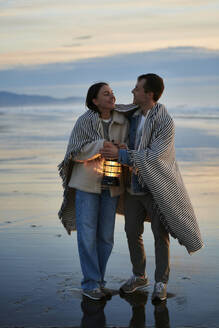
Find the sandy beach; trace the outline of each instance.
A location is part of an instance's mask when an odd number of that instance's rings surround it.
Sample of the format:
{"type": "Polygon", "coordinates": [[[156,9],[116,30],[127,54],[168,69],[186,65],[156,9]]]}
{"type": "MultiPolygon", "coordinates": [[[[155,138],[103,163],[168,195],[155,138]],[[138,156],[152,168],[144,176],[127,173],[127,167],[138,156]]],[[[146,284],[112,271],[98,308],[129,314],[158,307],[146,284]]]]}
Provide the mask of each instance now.
{"type": "Polygon", "coordinates": [[[154,252],[153,239],[149,223],[145,224],[144,240],[147,257],[147,271],[151,282],[148,293],[126,298],[118,293],[119,286],[132,274],[124,228],[124,217],[117,216],[115,232],[115,245],[108,264],[106,278],[108,287],[113,289],[115,295],[105,303],[94,304],[82,299],[80,288],[81,275],[75,232],[69,237],[59,221],[57,214],[62,198],[61,180],[58,175],[57,166],[64,156],[67,141],[74,122],[79,112],[75,109],[73,118],[72,109],[18,108],[14,109],[0,109],[0,136],[0,179],[1,183],[0,198],[0,258],[1,264],[0,277],[0,307],[1,311],[0,327],[139,327],[162,327],[181,328],[185,327],[214,328],[219,327],[219,315],[218,311],[219,291],[218,215],[219,211],[219,120],[202,120],[198,125],[196,120],[190,121],[176,117],[177,136],[176,140],[177,154],[183,177],[196,212],[205,244],[205,248],[191,256],[171,237],[171,269],[167,303],[154,305],[150,302],[154,281],[154,252]]]}

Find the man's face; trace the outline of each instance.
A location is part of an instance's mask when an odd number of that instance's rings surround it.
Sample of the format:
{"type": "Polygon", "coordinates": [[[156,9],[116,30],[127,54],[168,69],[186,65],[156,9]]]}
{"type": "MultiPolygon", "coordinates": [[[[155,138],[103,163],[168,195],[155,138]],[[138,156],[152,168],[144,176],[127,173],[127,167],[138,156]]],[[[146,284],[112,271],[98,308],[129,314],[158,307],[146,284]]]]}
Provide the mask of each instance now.
{"type": "Polygon", "coordinates": [[[146,83],[146,79],[141,79],[139,82],[138,80],[135,87],[132,91],[133,95],[133,103],[137,105],[143,105],[147,103],[148,99],[147,95],[144,90],[144,84],[146,83]]]}

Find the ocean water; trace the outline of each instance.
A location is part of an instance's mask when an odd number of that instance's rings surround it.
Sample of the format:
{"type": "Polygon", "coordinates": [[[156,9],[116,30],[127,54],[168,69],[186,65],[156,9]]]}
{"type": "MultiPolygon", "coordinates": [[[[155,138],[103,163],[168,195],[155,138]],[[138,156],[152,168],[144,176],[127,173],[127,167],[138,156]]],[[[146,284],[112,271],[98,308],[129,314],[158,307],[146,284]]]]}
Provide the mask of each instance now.
{"type": "MultiPolygon", "coordinates": [[[[77,117],[86,110],[82,103],[71,106],[0,108],[0,260],[1,264],[0,277],[0,306],[2,313],[0,320],[0,327],[38,327],[43,326],[64,327],[79,327],[82,321],[85,328],[89,311],[93,309],[93,305],[81,303],[80,284],[81,274],[75,232],[69,238],[58,219],[57,215],[62,199],[62,191],[61,180],[58,175],[57,166],[63,159],[71,130],[77,117]]],[[[183,177],[199,220],[200,227],[206,247],[191,257],[175,240],[171,239],[171,273],[168,288],[168,303],[158,308],[151,304],[150,298],[153,286],[154,258],[153,238],[148,223],[145,227],[144,239],[147,256],[147,269],[151,282],[149,294],[136,300],[124,299],[117,294],[111,300],[95,309],[97,316],[90,316],[88,320],[99,320],[98,328],[105,322],[108,327],[128,327],[129,323],[137,316],[146,327],[219,327],[219,316],[217,306],[219,299],[218,293],[219,283],[218,227],[219,217],[219,111],[215,108],[201,109],[171,108],[170,113],[174,117],[176,128],[176,153],[183,177]],[[133,306],[137,302],[138,306],[133,306]]],[[[124,228],[124,217],[118,216],[116,222],[114,249],[108,265],[106,277],[108,282],[108,286],[118,291],[119,286],[132,274],[124,228]]]]}

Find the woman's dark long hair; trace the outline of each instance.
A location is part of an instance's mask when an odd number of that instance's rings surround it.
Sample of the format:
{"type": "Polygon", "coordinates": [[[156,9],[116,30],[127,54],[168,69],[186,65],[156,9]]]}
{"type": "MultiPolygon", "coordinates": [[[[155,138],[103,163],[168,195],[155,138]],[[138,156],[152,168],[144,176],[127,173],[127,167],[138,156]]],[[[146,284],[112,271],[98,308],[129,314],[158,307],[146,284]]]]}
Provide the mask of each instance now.
{"type": "Polygon", "coordinates": [[[96,99],[98,95],[99,91],[103,85],[108,85],[107,83],[103,82],[99,82],[99,83],[92,84],[88,90],[86,98],[86,106],[90,109],[97,112],[99,111],[97,106],[93,103],[93,99],[96,99]]]}

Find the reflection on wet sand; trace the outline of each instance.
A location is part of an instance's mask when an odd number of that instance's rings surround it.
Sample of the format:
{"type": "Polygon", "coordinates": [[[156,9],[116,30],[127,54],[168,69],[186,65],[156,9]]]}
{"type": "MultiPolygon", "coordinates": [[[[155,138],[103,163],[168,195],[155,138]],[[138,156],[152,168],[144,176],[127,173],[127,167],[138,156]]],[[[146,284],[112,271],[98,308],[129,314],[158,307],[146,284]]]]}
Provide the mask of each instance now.
{"type": "Polygon", "coordinates": [[[145,327],[146,320],[145,309],[148,298],[148,293],[135,293],[133,294],[121,294],[120,296],[131,305],[132,309],[132,317],[131,319],[128,327],[132,328],[136,327],[137,328],[141,328],[145,327]]]}
{"type": "Polygon", "coordinates": [[[103,328],[105,327],[106,321],[104,310],[104,308],[106,304],[106,300],[94,301],[89,299],[85,297],[83,297],[83,301],[81,303],[81,308],[83,312],[83,316],[81,322],[81,328],[95,328],[93,327],[103,328]]]}
{"type": "MultiPolygon", "coordinates": [[[[200,252],[190,257],[186,252],[175,240],[171,238],[171,273],[168,288],[168,307],[170,314],[170,324],[166,304],[154,305],[149,301],[153,286],[154,259],[153,238],[150,228],[146,225],[143,237],[147,254],[147,271],[151,281],[148,300],[144,305],[131,304],[117,294],[94,315],[95,308],[89,312],[89,305],[84,305],[84,314],[81,310],[81,291],[80,286],[81,274],[77,248],[76,233],[69,237],[63,229],[57,215],[61,200],[62,188],[56,166],[63,158],[69,134],[76,117],[84,109],[76,106],[68,109],[40,108],[27,108],[5,109],[0,121],[0,179],[1,183],[0,198],[0,274],[1,288],[0,307],[1,311],[0,327],[79,327],[83,317],[83,324],[86,325],[86,316],[92,321],[92,316],[105,316],[105,324],[109,327],[132,327],[136,326],[159,327],[199,327],[214,328],[219,327],[219,314],[218,310],[219,296],[217,292],[219,285],[218,273],[219,269],[218,235],[219,191],[219,121],[205,120],[204,124],[197,120],[176,118],[176,140],[177,158],[181,167],[185,183],[191,196],[200,224],[206,247],[200,252]]],[[[124,217],[117,216],[115,231],[115,244],[106,273],[107,287],[118,291],[122,283],[126,281],[131,270],[127,242],[124,230],[124,217]]]]}
{"type": "Polygon", "coordinates": [[[166,303],[166,301],[164,301],[159,304],[155,304],[154,306],[154,310],[155,326],[157,328],[170,328],[169,319],[169,312],[166,303]]]}
{"type": "MultiPolygon", "coordinates": [[[[106,319],[104,309],[108,301],[105,299],[98,301],[94,301],[87,298],[83,296],[83,300],[81,303],[81,308],[83,312],[83,316],[81,322],[81,328],[106,328],[106,319]]],[[[128,328],[146,328],[146,304],[148,300],[148,293],[140,293],[128,294],[120,293],[120,297],[130,304],[132,308],[132,316],[130,320],[128,328]]],[[[170,328],[169,319],[169,314],[167,306],[166,301],[154,303],[154,312],[155,328],[170,328]]]]}

